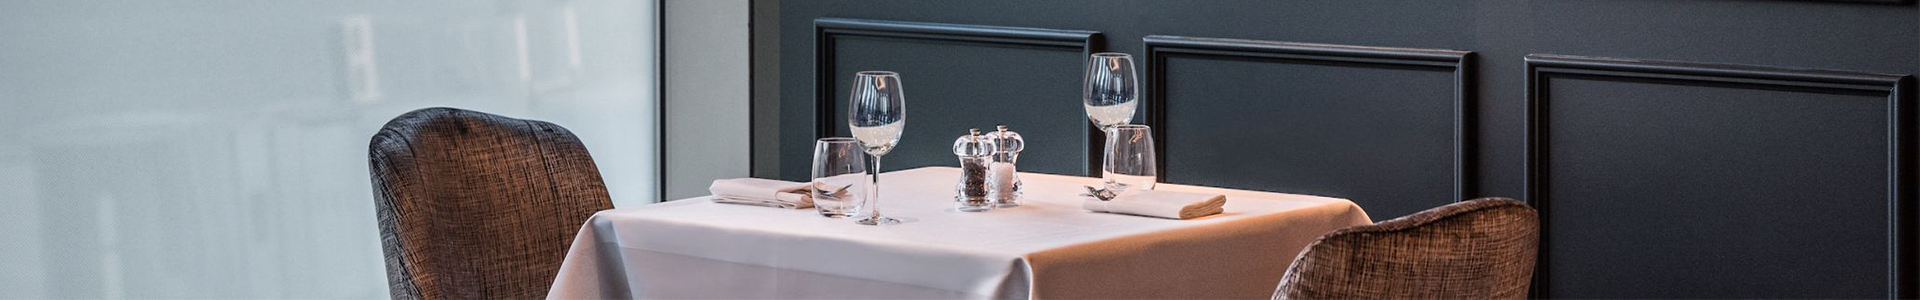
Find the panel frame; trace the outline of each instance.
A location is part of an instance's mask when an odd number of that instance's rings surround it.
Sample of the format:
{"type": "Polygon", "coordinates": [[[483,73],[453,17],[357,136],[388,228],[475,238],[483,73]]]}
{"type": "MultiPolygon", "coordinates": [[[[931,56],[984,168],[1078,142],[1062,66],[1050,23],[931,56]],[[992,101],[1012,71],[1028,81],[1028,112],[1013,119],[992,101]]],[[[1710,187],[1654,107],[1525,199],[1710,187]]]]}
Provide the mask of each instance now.
{"type": "Polygon", "coordinates": [[[1856,3],[1869,4],[1901,5],[1909,4],[1910,0],[1807,0],[1805,1],[1822,2],[1856,3]]]}
{"type": "MultiPolygon", "coordinates": [[[[1437,49],[1381,47],[1258,40],[1160,35],[1150,35],[1143,38],[1146,60],[1146,118],[1154,134],[1163,140],[1167,133],[1167,87],[1166,63],[1169,57],[1176,55],[1237,57],[1296,60],[1308,62],[1337,63],[1363,67],[1370,65],[1391,66],[1451,67],[1454,73],[1453,118],[1453,194],[1448,196],[1455,201],[1465,200],[1476,194],[1478,165],[1474,159],[1476,142],[1476,125],[1475,54],[1470,51],[1437,49]]],[[[1165,157],[1167,143],[1157,143],[1155,151],[1163,158],[1156,161],[1159,181],[1165,181],[1168,167],[1165,157]]],[[[1261,62],[1285,64],[1287,62],[1261,62]]]]}
{"type": "MultiPolygon", "coordinates": [[[[835,67],[834,53],[837,38],[850,36],[890,38],[913,41],[935,41],[1003,45],[1034,46],[1067,50],[1076,49],[1080,51],[1083,59],[1100,50],[1104,42],[1101,33],[1096,31],[916,22],[836,18],[820,18],[814,20],[814,122],[815,139],[829,137],[835,130],[833,119],[834,99],[830,99],[833,94],[835,67]]],[[[1087,174],[1097,174],[1099,170],[1098,155],[1102,147],[1100,131],[1089,122],[1085,129],[1087,137],[1087,174]]]]}
{"type": "MultiPolygon", "coordinates": [[[[1525,165],[1523,184],[1525,201],[1540,211],[1539,220],[1543,234],[1551,225],[1551,216],[1545,210],[1552,203],[1543,197],[1546,191],[1548,141],[1547,110],[1550,105],[1549,79],[1556,75],[1596,76],[1678,83],[1715,83],[1794,88],[1850,93],[1885,94],[1887,107],[1888,171],[1889,178],[1887,195],[1889,276],[1887,296],[1891,298],[1914,298],[1920,295],[1920,274],[1916,274],[1916,234],[1915,189],[1912,162],[1914,137],[1910,122],[1913,108],[1911,104],[1913,83],[1912,76],[1851,71],[1788,68],[1767,66],[1593,57],[1549,54],[1531,54],[1524,57],[1525,81],[1525,165]]],[[[1547,294],[1547,243],[1548,235],[1542,234],[1532,287],[1532,298],[1544,298],[1547,294]]]]}

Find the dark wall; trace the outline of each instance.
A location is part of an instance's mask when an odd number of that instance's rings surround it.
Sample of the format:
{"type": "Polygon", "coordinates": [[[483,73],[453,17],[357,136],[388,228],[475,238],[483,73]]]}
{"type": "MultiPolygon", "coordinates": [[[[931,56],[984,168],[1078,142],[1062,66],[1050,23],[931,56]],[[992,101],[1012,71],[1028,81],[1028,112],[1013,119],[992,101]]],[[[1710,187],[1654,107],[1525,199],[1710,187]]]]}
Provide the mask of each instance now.
{"type": "Polygon", "coordinates": [[[1086,52],[1129,52],[1139,59],[1147,101],[1133,123],[1155,126],[1166,182],[1352,198],[1379,221],[1471,197],[1501,196],[1525,199],[1541,211],[1545,233],[1535,292],[1554,298],[1835,298],[1916,297],[1913,167],[1912,75],[1920,64],[1920,13],[1913,4],[1888,1],[1581,0],[1233,1],[810,1],[756,2],[755,176],[805,180],[813,138],[846,135],[844,101],[852,72],[874,69],[900,71],[906,88],[909,120],[902,146],[886,157],[887,170],[954,163],[947,146],[967,128],[1009,124],[1030,139],[1022,170],[1087,175],[1101,139],[1091,133],[1077,101],[1086,52]]]}

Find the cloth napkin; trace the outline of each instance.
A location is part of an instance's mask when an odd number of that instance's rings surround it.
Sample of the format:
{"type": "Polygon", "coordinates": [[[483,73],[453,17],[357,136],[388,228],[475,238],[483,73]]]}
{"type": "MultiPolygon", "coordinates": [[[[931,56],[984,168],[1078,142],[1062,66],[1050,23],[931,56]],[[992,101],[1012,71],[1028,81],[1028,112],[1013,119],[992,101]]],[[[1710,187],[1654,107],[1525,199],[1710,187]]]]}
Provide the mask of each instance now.
{"type": "Polygon", "coordinates": [[[1083,203],[1083,209],[1099,212],[1147,216],[1182,220],[1196,218],[1221,213],[1226,200],[1224,195],[1149,190],[1143,191],[1124,192],[1108,202],[1088,197],[1083,203]]]}
{"type": "Polygon", "coordinates": [[[714,196],[711,201],[718,203],[750,205],[794,209],[809,208],[813,206],[811,195],[810,184],[768,179],[752,178],[716,179],[710,186],[710,191],[714,196]]]}

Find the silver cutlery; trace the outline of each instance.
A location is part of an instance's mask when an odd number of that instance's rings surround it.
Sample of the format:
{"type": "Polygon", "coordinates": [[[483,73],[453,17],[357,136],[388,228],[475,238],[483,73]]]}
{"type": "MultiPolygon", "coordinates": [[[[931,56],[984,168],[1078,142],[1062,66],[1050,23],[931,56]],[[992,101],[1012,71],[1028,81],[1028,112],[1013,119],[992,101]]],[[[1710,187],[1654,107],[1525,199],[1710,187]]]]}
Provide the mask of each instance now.
{"type": "Polygon", "coordinates": [[[1104,201],[1110,201],[1118,196],[1115,192],[1103,188],[1099,189],[1089,186],[1082,186],[1088,190],[1088,193],[1082,194],[1080,196],[1092,197],[1104,201]]]}

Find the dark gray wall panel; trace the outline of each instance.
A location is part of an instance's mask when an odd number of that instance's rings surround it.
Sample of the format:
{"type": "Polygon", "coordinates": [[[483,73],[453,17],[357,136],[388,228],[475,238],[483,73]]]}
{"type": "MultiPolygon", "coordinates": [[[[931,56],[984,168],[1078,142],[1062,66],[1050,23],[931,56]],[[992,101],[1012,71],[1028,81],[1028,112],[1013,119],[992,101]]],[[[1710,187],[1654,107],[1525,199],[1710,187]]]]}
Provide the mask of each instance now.
{"type": "MultiPolygon", "coordinates": [[[[884,70],[900,72],[907,103],[907,126],[899,146],[882,161],[884,170],[897,170],[932,165],[957,165],[950,149],[954,139],[973,127],[988,130],[999,124],[1009,125],[1030,142],[1021,162],[1022,171],[1082,175],[1087,174],[1092,131],[1079,102],[1079,71],[1099,34],[1087,31],[842,19],[816,20],[816,49],[814,115],[813,137],[849,136],[845,107],[853,73],[868,70],[884,70]]],[[[782,165],[810,166],[810,141],[782,154],[782,165]]],[[[803,181],[807,176],[805,167],[782,170],[783,177],[803,181]]]]}
{"type": "Polygon", "coordinates": [[[906,92],[908,113],[906,131],[896,152],[886,155],[883,168],[895,170],[931,165],[956,166],[957,161],[950,149],[956,137],[966,134],[968,127],[991,131],[995,124],[1004,123],[1034,142],[1025,152],[1030,159],[1021,161],[1021,168],[1031,171],[1066,174],[1085,174],[1087,133],[1081,105],[1075,100],[1079,91],[1072,86],[1077,79],[1069,70],[1080,68],[1080,52],[1071,52],[949,43],[849,37],[840,39],[835,54],[843,58],[835,61],[829,112],[833,136],[851,136],[846,119],[846,98],[853,73],[865,70],[889,70],[899,72],[906,92]]]}
{"type": "Polygon", "coordinates": [[[1532,88],[1529,201],[1541,211],[1545,231],[1538,278],[1545,296],[1559,298],[1861,298],[1895,296],[1896,276],[1912,276],[1904,235],[1913,233],[1912,219],[1895,214],[1912,205],[1898,153],[1911,144],[1896,133],[1906,129],[1902,113],[1905,76],[1538,55],[1528,57],[1532,88]]]}
{"type": "MultiPolygon", "coordinates": [[[[1337,94],[1352,89],[1354,96],[1415,96],[1412,91],[1438,91],[1437,71],[1356,68],[1245,57],[1195,57],[1169,59],[1176,79],[1208,72],[1262,74],[1261,77],[1221,76],[1220,82],[1175,82],[1167,122],[1148,122],[1171,131],[1162,135],[1168,178],[1179,183],[1212,180],[1220,185],[1355,197],[1378,221],[1447,193],[1439,180],[1458,177],[1464,198],[1488,196],[1530,198],[1528,191],[1547,191],[1541,200],[1549,228],[1543,275],[1551,277],[1536,286],[1551,295],[1600,295],[1601,291],[1661,298],[1690,297],[1887,295],[1889,288],[1902,287],[1899,297],[1919,297],[1912,274],[1914,259],[1886,259],[1885,253],[1912,254],[1911,229],[1888,236],[1890,228],[1911,228],[1915,207],[1883,205],[1880,217],[1842,223],[1839,219],[1873,212],[1861,200],[1847,200],[1829,210],[1812,210],[1786,198],[1724,200],[1757,194],[1856,198],[1873,188],[1863,173],[1821,173],[1889,158],[1887,153],[1862,154],[1874,144],[1903,145],[1910,135],[1860,138],[1874,133],[1855,115],[1874,108],[1871,98],[1891,85],[1828,72],[1793,70],[1802,80],[1751,82],[1761,71],[1741,76],[1703,75],[1674,68],[1625,76],[1558,78],[1548,96],[1598,106],[1552,110],[1569,114],[1544,117],[1552,120],[1571,120],[1553,137],[1622,135],[1629,140],[1675,148],[1672,153],[1711,149],[1725,155],[1654,165],[1655,155],[1623,144],[1552,145],[1551,149],[1593,154],[1583,163],[1647,166],[1644,168],[1544,168],[1559,177],[1536,177],[1529,166],[1529,68],[1523,58],[1531,52],[1912,74],[1920,71],[1920,6],[1814,0],[1540,0],[1540,1],[1269,0],[1047,0],[916,1],[816,0],[779,2],[779,36],[755,41],[779,44],[779,74],[756,73],[756,80],[780,81],[777,97],[758,97],[756,103],[779,103],[777,120],[756,120],[782,124],[776,139],[755,139],[756,147],[778,147],[781,177],[805,179],[805,155],[815,135],[815,20],[820,17],[1097,30],[1101,35],[1086,48],[1135,54],[1144,62],[1151,34],[1471,51],[1465,129],[1458,144],[1469,146],[1449,171],[1439,129],[1454,129],[1433,115],[1386,109],[1383,114],[1403,117],[1349,122],[1314,115],[1293,119],[1288,126],[1347,126],[1377,143],[1397,145],[1372,154],[1402,162],[1329,172],[1333,177],[1380,173],[1402,181],[1353,183],[1288,179],[1298,185],[1258,187],[1279,181],[1247,178],[1299,176],[1302,169],[1243,168],[1214,160],[1217,156],[1275,155],[1286,157],[1266,162],[1312,166],[1302,155],[1330,155],[1332,161],[1352,160],[1361,155],[1318,143],[1323,149],[1279,148],[1285,153],[1251,152],[1289,139],[1333,140],[1315,132],[1216,130],[1230,136],[1191,135],[1209,128],[1188,123],[1241,126],[1238,120],[1194,120],[1182,115],[1301,114],[1303,111],[1369,109],[1363,103],[1264,100],[1278,97],[1208,97],[1195,89],[1231,90],[1223,94],[1337,94]],[[1599,190],[1529,189],[1538,180],[1655,177],[1672,182],[1667,187],[1622,186],[1641,189],[1635,194],[1599,190]],[[1687,123],[1699,118],[1757,118],[1803,110],[1807,118],[1749,127],[1687,123]],[[1221,89],[1230,82],[1266,82],[1268,74],[1314,72],[1320,85],[1282,83],[1221,89]],[[1642,116],[1606,110],[1656,106],[1671,107],[1696,119],[1651,112],[1642,116]],[[1404,83],[1405,87],[1379,85],[1382,92],[1341,85],[1338,78],[1404,83]],[[1667,99],[1750,99],[1729,108],[1667,99]],[[1265,145],[1262,148],[1201,148],[1186,143],[1265,145]],[[1432,125],[1434,127],[1390,132],[1369,126],[1432,125]],[[1212,172],[1178,167],[1187,163],[1228,166],[1212,172]],[[1876,241],[1888,243],[1878,255],[1858,249],[1876,241]],[[1687,76],[1715,77],[1711,84],[1671,80],[1687,76]],[[1877,261],[1879,273],[1844,271],[1877,261]],[[1738,158],[1768,157],[1773,162],[1743,166],[1738,158]],[[1564,244],[1583,240],[1626,239],[1615,243],[1564,244]],[[1351,187],[1380,186],[1355,194],[1336,194],[1351,187]],[[1808,168],[1810,175],[1778,172],[1788,168],[1808,168]],[[1618,114],[1619,123],[1586,118],[1618,114]],[[1259,107],[1268,111],[1245,112],[1221,107],[1259,107]],[[1375,199],[1414,199],[1396,204],[1375,203],[1375,199]],[[1743,191],[1749,181],[1765,179],[1753,191],[1743,191]],[[1735,269],[1707,275],[1706,268],[1735,269]],[[1741,282],[1773,282],[1764,288],[1741,282]],[[1808,211],[1792,215],[1768,214],[1782,211],[1808,211]],[[1759,260],[1787,260],[1777,264],[1756,263],[1759,260]],[[1576,198],[1623,197],[1604,201],[1576,198]],[[1674,275],[1701,275],[1703,278],[1677,278],[1674,275]]],[[[956,132],[906,136],[938,144],[919,146],[924,152],[942,153],[956,132]]],[[[1081,69],[1054,74],[1063,82],[1045,88],[1079,89],[1081,69]]],[[[1912,183],[1878,183],[1895,195],[1911,194],[1912,183]]],[[[951,77],[955,86],[988,86],[980,77],[951,77]]],[[[1050,51],[999,50],[1012,57],[1041,57],[1050,51]]],[[[1410,99],[1390,99],[1427,113],[1439,109],[1410,99]]],[[[933,84],[907,73],[907,85],[933,84]]],[[[945,51],[982,48],[966,42],[945,51]]],[[[1894,156],[1911,162],[1911,151],[1894,156]]]]}
{"type": "Polygon", "coordinates": [[[1168,36],[1147,36],[1146,86],[1149,90],[1147,124],[1155,126],[1161,151],[1161,175],[1166,182],[1321,195],[1352,199],[1377,219],[1392,218],[1452,202],[1467,195],[1467,171],[1460,168],[1468,120],[1461,115],[1470,91],[1469,52],[1447,50],[1390,48],[1168,36]]]}

